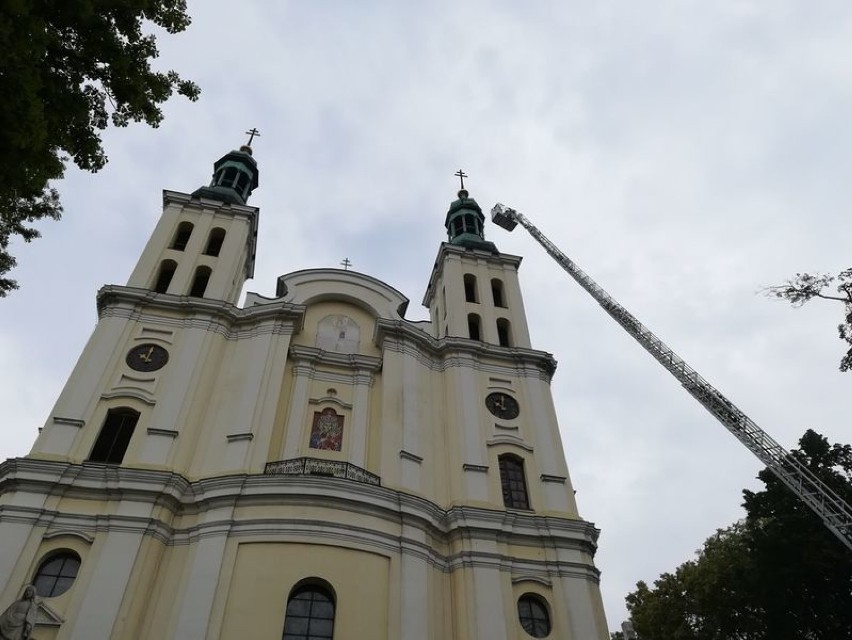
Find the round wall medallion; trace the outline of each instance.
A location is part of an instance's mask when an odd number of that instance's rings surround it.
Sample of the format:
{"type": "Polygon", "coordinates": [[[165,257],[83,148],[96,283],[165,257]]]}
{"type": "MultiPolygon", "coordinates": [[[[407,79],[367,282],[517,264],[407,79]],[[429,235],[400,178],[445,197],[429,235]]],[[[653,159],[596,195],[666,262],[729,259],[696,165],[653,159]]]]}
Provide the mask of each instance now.
{"type": "Polygon", "coordinates": [[[516,418],[519,414],[519,407],[518,403],[513,397],[501,392],[496,392],[488,395],[485,399],[486,406],[491,413],[499,418],[509,420],[516,418]]]}
{"type": "Polygon", "coordinates": [[[141,371],[146,372],[155,371],[163,367],[168,361],[169,355],[167,350],[159,345],[151,344],[143,344],[132,348],[128,353],[126,357],[126,362],[129,367],[137,371],[141,371]]]}

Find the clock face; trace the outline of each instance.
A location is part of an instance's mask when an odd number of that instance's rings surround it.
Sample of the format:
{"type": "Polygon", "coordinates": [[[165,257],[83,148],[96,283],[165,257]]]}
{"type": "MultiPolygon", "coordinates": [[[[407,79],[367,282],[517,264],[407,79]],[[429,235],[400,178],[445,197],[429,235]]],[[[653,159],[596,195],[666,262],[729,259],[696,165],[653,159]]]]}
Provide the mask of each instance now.
{"type": "Polygon", "coordinates": [[[485,400],[486,406],[491,413],[499,418],[509,420],[516,418],[519,414],[519,406],[517,401],[512,397],[504,393],[496,392],[488,395],[485,400]]]}
{"type": "Polygon", "coordinates": [[[164,366],[168,361],[169,355],[167,350],[159,345],[149,344],[143,344],[132,348],[128,353],[126,357],[126,362],[129,367],[137,371],[149,372],[158,370],[164,366]]]}

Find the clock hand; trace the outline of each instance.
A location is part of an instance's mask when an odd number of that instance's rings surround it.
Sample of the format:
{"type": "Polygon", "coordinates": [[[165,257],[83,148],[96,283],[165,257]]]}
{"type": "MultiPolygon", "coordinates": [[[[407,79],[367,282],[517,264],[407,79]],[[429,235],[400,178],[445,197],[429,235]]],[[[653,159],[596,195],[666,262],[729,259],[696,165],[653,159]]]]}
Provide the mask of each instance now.
{"type": "Polygon", "coordinates": [[[139,356],[141,360],[147,363],[151,361],[151,359],[154,348],[155,347],[151,346],[146,353],[140,353],[139,356]]]}

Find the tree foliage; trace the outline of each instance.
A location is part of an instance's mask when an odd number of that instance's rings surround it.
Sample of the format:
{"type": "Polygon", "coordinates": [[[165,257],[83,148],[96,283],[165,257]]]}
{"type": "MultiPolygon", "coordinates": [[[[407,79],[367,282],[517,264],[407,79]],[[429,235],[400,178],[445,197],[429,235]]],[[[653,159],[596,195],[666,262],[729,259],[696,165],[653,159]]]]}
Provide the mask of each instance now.
{"type": "MultiPolygon", "coordinates": [[[[826,529],[821,520],[767,469],[758,474],[766,487],[760,492],[744,491],[744,504],[747,514],[743,521],[716,532],[697,553],[697,558],[681,565],[672,573],[665,573],[650,587],[642,581],[626,600],[639,640],[836,640],[852,638],[852,554],[826,529]]],[[[848,502],[852,502],[852,448],[848,445],[831,444],[822,436],[809,429],[799,442],[799,448],[790,453],[848,502]]]]}
{"type": "Polygon", "coordinates": [[[852,366],[852,268],[840,272],[836,275],[799,273],[795,276],[782,284],[768,287],[763,291],[769,296],[789,301],[794,307],[798,307],[815,298],[837,302],[844,305],[844,322],[838,325],[839,337],[850,346],[840,363],[840,371],[848,371],[852,366]],[[834,289],[838,295],[827,294],[836,283],[834,289]]]}
{"type": "Polygon", "coordinates": [[[15,235],[28,242],[40,235],[31,224],[45,218],[59,219],[62,209],[58,192],[49,183],[62,177],[68,158],[82,169],[97,172],[107,161],[99,134],[110,124],[122,127],[139,120],[156,127],[164,117],[159,106],[175,92],[196,100],[200,89],[173,71],[154,71],[150,64],[158,55],[155,35],[149,31],[157,26],[172,34],[184,31],[190,23],[184,0],[63,0],[59,3],[45,0],[4,0],[0,6],[0,91],[5,100],[0,115],[0,298],[18,285],[4,276],[15,266],[15,259],[9,252],[9,242],[15,235]]]}

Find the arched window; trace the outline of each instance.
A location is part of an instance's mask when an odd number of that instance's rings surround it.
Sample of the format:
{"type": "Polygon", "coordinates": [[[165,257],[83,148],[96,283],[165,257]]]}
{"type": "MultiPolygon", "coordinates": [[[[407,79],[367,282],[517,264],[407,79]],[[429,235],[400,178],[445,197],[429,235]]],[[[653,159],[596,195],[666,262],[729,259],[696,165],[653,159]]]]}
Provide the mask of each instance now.
{"type": "Polygon", "coordinates": [[[199,266],[196,270],[192,285],[188,296],[197,297],[203,297],[212,271],[211,271],[210,267],[204,266],[199,266]]]}
{"type": "Polygon", "coordinates": [[[480,325],[481,325],[480,318],[477,314],[468,314],[468,325],[469,337],[474,340],[481,340],[481,336],[480,325]]]}
{"type": "Polygon", "coordinates": [[[549,615],[547,605],[543,598],[533,593],[526,593],[519,598],[517,605],[519,621],[525,632],[531,636],[537,638],[543,638],[549,635],[552,629],[549,615]]]}
{"type": "Polygon", "coordinates": [[[530,508],[526,484],[523,459],[510,454],[499,455],[498,461],[504,505],[509,508],[528,510],[530,508]]]}
{"type": "Polygon", "coordinates": [[[207,245],[204,252],[205,255],[214,256],[218,256],[220,252],[226,233],[224,229],[217,227],[212,229],[209,235],[207,245]]]}
{"type": "Polygon", "coordinates": [[[42,597],[51,597],[58,596],[66,592],[71,586],[76,578],[81,562],[79,555],[69,550],[63,550],[51,554],[41,562],[32,582],[36,589],[37,594],[42,597]]]}
{"type": "Polygon", "coordinates": [[[177,263],[172,260],[164,260],[161,264],[154,288],[155,292],[160,293],[166,293],[171,282],[173,276],[177,267],[177,263]]]}
{"type": "Polygon", "coordinates": [[[291,592],[287,604],[283,636],[283,640],[331,640],[333,636],[335,609],[335,600],[332,591],[320,585],[311,583],[296,588],[291,592]]]}
{"type": "Polygon", "coordinates": [[[472,274],[465,274],[463,280],[464,284],[465,298],[466,302],[478,303],[477,289],[476,282],[476,277],[472,274]]]}
{"type": "Polygon", "coordinates": [[[184,221],[179,224],[174,238],[171,247],[173,250],[183,251],[187,245],[193,229],[193,224],[187,221],[184,221]]]}
{"type": "Polygon", "coordinates": [[[120,464],[125,454],[140,414],[129,408],[110,409],[89,457],[89,461],[113,464],[120,464]]]}
{"type": "Polygon", "coordinates": [[[514,346],[512,344],[510,326],[510,322],[504,318],[498,318],[496,322],[499,346],[508,347],[514,346]]]}
{"type": "Polygon", "coordinates": [[[504,297],[504,293],[503,284],[501,280],[497,279],[491,279],[491,286],[493,302],[495,307],[506,307],[504,297]]]}

